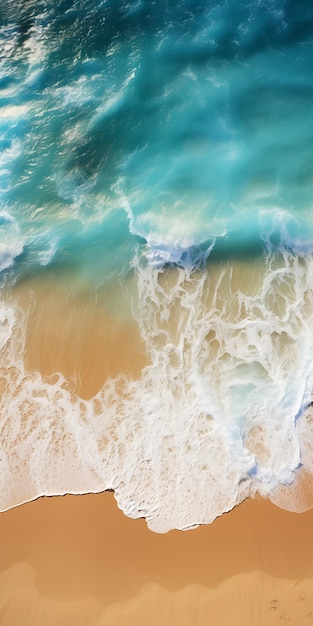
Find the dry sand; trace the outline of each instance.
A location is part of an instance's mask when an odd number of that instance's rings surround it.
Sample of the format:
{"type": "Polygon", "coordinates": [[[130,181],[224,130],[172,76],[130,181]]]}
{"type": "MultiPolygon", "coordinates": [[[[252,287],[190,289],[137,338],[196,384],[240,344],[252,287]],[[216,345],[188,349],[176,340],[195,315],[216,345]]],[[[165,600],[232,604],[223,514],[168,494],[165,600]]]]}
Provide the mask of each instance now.
{"type": "MultiPolygon", "coordinates": [[[[300,515],[286,512],[261,499],[247,502],[208,526],[192,531],[157,536],[147,529],[144,520],[129,520],[117,509],[113,494],[105,494],[43,498],[0,514],[0,626],[221,626],[271,626],[275,624],[307,625],[313,622],[313,510],[300,515]]],[[[62,285],[51,278],[43,282],[34,279],[15,289],[15,295],[24,306],[32,304],[32,317],[27,332],[26,365],[48,376],[58,369],[73,379],[73,385],[82,396],[89,397],[99,389],[106,377],[121,371],[136,377],[147,360],[137,330],[120,293],[107,299],[99,293],[90,308],[90,294],[68,290],[68,282],[62,285]]]]}

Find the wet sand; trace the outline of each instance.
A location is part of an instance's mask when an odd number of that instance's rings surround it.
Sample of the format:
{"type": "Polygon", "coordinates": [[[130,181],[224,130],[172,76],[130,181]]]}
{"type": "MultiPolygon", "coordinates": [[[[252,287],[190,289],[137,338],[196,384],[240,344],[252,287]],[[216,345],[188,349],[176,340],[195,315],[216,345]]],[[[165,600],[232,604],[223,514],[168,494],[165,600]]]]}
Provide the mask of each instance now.
{"type": "MultiPolygon", "coordinates": [[[[300,514],[288,513],[261,499],[247,501],[209,526],[186,532],[174,531],[166,535],[157,535],[148,530],[144,520],[129,520],[118,510],[112,492],[94,495],[42,498],[0,514],[0,626],[191,626],[269,626],[286,623],[302,626],[313,622],[313,510],[300,514]]],[[[90,309],[90,293],[69,289],[69,283],[51,280],[43,281],[34,279],[15,289],[15,295],[22,306],[32,306],[31,322],[27,329],[25,362],[28,369],[38,369],[44,377],[60,371],[72,380],[73,389],[86,398],[91,397],[108,377],[121,371],[132,377],[138,376],[146,361],[145,351],[127,306],[128,296],[123,305],[123,293],[104,295],[96,292],[90,309]]]]}
{"type": "Polygon", "coordinates": [[[59,277],[53,273],[47,272],[44,277],[34,277],[20,284],[12,290],[12,297],[23,309],[30,311],[27,324],[25,353],[24,358],[26,369],[39,371],[43,377],[53,376],[55,372],[61,372],[70,383],[71,389],[82,398],[89,399],[97,393],[109,377],[114,378],[120,373],[136,379],[147,362],[145,347],[141,340],[138,328],[131,311],[132,302],[136,301],[136,292],[131,277],[123,286],[119,284],[104,288],[100,286],[93,290],[71,275],[59,277]]]}
{"type": "Polygon", "coordinates": [[[209,526],[186,532],[173,531],[166,535],[157,535],[148,530],[143,520],[129,520],[118,510],[112,493],[91,495],[44,498],[0,514],[1,553],[0,558],[0,623],[4,626],[89,625],[146,625],[183,626],[212,624],[219,626],[293,624],[300,626],[311,623],[313,616],[313,510],[303,514],[294,514],[284,511],[261,499],[247,501],[209,526]]]}

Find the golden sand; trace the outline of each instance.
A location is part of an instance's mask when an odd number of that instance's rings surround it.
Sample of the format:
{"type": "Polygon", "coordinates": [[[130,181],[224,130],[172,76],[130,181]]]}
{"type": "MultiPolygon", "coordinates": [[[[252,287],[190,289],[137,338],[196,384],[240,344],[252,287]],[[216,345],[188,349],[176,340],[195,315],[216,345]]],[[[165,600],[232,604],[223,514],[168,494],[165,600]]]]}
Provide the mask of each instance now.
{"type": "MultiPolygon", "coordinates": [[[[0,514],[0,626],[268,626],[285,624],[306,625],[313,622],[313,510],[299,515],[286,512],[261,499],[251,500],[215,521],[212,525],[183,533],[174,531],[166,535],[157,535],[148,530],[144,520],[128,520],[117,508],[112,493],[92,495],[43,498],[0,514]]],[[[90,292],[69,288],[69,281],[62,283],[47,275],[45,282],[33,279],[14,289],[14,296],[24,307],[31,306],[32,312],[28,326],[25,361],[28,369],[38,369],[44,377],[59,371],[72,379],[73,387],[85,398],[92,396],[109,376],[114,376],[121,371],[130,376],[137,377],[146,362],[145,350],[129,310],[129,296],[123,304],[123,293],[105,295],[99,290],[90,296],[90,292]]]]}
{"type": "Polygon", "coordinates": [[[93,495],[44,498],[0,514],[0,533],[2,540],[0,560],[0,626],[88,625],[133,626],[145,625],[182,626],[199,625],[230,626],[292,624],[299,626],[311,623],[313,616],[313,511],[297,515],[282,510],[261,499],[246,502],[208,526],[185,532],[174,531],[166,535],[157,535],[148,530],[143,520],[130,520],[117,509],[112,493],[93,495]]]}
{"type": "Polygon", "coordinates": [[[73,390],[82,397],[88,399],[97,393],[109,377],[115,378],[120,372],[134,378],[138,377],[147,360],[144,346],[140,338],[139,331],[130,309],[132,300],[136,297],[131,279],[124,285],[105,289],[100,287],[94,291],[68,276],[59,277],[47,272],[44,279],[36,277],[23,282],[12,290],[12,296],[19,306],[30,311],[27,324],[26,337],[25,366],[29,370],[38,370],[42,376],[48,377],[59,371],[71,381],[73,390]]]}

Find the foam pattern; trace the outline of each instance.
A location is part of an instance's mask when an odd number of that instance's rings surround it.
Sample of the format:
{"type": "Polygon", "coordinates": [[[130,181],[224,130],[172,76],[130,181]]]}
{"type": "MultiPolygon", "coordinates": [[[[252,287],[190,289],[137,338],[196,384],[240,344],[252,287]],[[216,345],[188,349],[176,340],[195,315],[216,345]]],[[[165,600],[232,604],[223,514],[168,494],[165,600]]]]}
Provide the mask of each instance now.
{"type": "Polygon", "coordinates": [[[313,258],[309,255],[296,255],[285,249],[279,255],[270,253],[250,264],[208,262],[204,268],[193,270],[180,267],[157,268],[149,265],[144,255],[133,260],[138,287],[138,305],[134,311],[150,360],[137,381],[121,376],[109,380],[97,395],[88,401],[75,396],[61,373],[45,381],[38,372],[26,372],[23,359],[27,315],[3,295],[1,306],[1,509],[6,509],[42,495],[94,492],[113,489],[120,508],[131,518],[145,517],[151,530],[165,532],[173,528],[185,529],[210,522],[255,492],[271,497],[279,486],[292,483],[301,465],[312,473],[312,421],[310,414],[313,368],[312,316],[313,304],[313,258]]]}

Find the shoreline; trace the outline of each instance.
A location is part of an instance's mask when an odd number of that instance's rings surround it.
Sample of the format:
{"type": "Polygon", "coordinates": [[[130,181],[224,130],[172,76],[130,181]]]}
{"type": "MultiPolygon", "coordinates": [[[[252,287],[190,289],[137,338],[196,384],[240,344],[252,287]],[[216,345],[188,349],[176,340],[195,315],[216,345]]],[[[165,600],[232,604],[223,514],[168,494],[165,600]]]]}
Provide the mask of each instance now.
{"type": "MultiPolygon", "coordinates": [[[[162,536],[149,530],[144,519],[129,519],[118,509],[113,493],[100,492],[81,495],[43,496],[0,513],[0,532],[3,539],[0,557],[0,615],[5,626],[104,626],[177,626],[207,626],[208,618],[214,619],[214,626],[270,626],[293,620],[297,626],[305,626],[313,615],[313,548],[312,543],[313,509],[303,513],[290,513],[259,497],[248,499],[210,524],[185,532],[174,530],[162,536]]],[[[45,282],[35,278],[13,288],[10,293],[25,310],[32,305],[26,337],[25,368],[47,377],[59,370],[73,383],[73,392],[89,399],[115,371],[136,379],[147,362],[144,346],[130,311],[129,298],[118,285],[116,295],[81,289],[68,290],[70,282],[52,276],[45,282]]],[[[21,474],[23,485],[26,476],[21,474]]]]}

